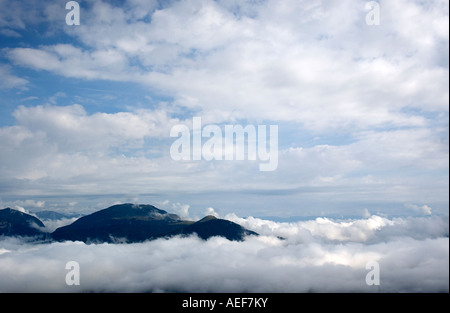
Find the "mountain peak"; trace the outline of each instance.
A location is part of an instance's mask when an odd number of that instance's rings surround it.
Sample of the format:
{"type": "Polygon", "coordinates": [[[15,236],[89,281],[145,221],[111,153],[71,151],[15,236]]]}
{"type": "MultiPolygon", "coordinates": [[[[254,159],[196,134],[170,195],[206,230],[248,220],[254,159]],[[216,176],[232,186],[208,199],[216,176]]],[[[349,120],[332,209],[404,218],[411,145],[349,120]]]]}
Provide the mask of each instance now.
{"type": "Polygon", "coordinates": [[[196,222],[199,223],[206,222],[211,220],[218,219],[214,216],[212,215],[208,215],[198,221],[196,222]]]}
{"type": "Polygon", "coordinates": [[[114,242],[118,239],[126,238],[126,242],[138,242],[165,236],[169,232],[174,232],[186,224],[179,216],[159,209],[151,205],[126,203],[124,204],[117,204],[85,216],[81,217],[71,224],[58,228],[52,233],[52,237],[57,240],[77,240],[87,242],[114,242]]]}
{"type": "Polygon", "coordinates": [[[183,234],[189,234],[196,233],[200,238],[205,239],[216,236],[224,237],[230,240],[240,241],[244,240],[244,237],[250,235],[258,235],[257,233],[249,230],[235,223],[228,220],[217,218],[211,215],[209,215],[204,218],[192,224],[185,227],[182,231],[183,234]]]}
{"type": "Polygon", "coordinates": [[[45,225],[36,217],[18,210],[13,209],[9,208],[4,209],[0,210],[0,235],[13,236],[40,236],[45,234],[45,225]]]}

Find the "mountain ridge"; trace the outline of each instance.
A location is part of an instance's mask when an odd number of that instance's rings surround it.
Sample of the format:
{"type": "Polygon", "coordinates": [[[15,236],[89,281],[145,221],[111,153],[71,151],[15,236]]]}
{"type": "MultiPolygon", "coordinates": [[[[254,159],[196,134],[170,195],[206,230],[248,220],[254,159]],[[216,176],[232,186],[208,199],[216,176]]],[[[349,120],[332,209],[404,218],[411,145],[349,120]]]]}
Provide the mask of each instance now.
{"type": "MultiPolygon", "coordinates": [[[[247,235],[258,235],[257,233],[247,229],[233,222],[209,215],[197,221],[184,220],[178,215],[159,209],[152,205],[125,203],[111,206],[80,217],[70,224],[60,227],[49,233],[42,232],[55,241],[82,241],[86,243],[111,243],[122,242],[131,243],[162,238],[169,238],[175,236],[188,236],[196,233],[199,238],[206,240],[215,236],[225,237],[229,240],[242,241],[247,235]]],[[[36,220],[36,224],[45,229],[45,224],[36,217],[13,209],[21,214],[23,220],[18,224],[23,225],[36,220]]],[[[0,236],[2,231],[1,225],[6,225],[6,219],[0,216],[0,236]]],[[[3,215],[13,217],[16,213],[6,210],[3,215]]],[[[6,236],[22,235],[21,233],[9,232],[6,236]]]]}

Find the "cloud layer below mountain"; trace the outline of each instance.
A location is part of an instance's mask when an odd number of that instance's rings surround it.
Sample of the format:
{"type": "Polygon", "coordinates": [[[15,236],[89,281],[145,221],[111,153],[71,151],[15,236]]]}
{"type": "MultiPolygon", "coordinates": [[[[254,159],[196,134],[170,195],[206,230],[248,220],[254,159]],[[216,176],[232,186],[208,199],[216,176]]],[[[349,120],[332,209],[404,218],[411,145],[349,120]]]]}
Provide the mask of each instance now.
{"type": "Polygon", "coordinates": [[[244,242],[233,242],[217,237],[204,241],[194,236],[183,238],[162,239],[136,244],[96,244],[89,245],[79,242],[66,242],[34,245],[17,238],[2,238],[0,247],[0,292],[223,292],[449,292],[449,217],[432,216],[388,219],[374,215],[365,219],[351,220],[332,220],[324,218],[293,223],[281,223],[249,217],[244,219],[229,214],[228,218],[260,233],[260,237],[248,237],[244,242]],[[65,267],[68,261],[77,261],[80,266],[80,285],[67,286],[64,280],[69,272],[65,267]],[[366,277],[370,271],[365,265],[372,261],[378,262],[380,270],[380,285],[366,285],[366,277]]]}

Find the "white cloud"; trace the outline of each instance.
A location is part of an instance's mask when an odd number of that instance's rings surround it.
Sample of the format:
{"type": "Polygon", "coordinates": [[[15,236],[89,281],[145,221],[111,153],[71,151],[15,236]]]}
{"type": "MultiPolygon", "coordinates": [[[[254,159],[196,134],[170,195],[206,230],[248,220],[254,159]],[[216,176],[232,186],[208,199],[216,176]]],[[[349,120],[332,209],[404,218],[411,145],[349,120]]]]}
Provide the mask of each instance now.
{"type": "Polygon", "coordinates": [[[405,203],[405,207],[409,208],[417,212],[420,212],[424,214],[425,215],[431,215],[432,213],[432,208],[428,205],[425,204],[425,205],[420,206],[416,204],[407,203],[406,205],[405,203]]]}
{"type": "MultiPolygon", "coordinates": [[[[171,117],[169,112],[158,108],[153,110],[139,109],[126,112],[88,114],[82,105],[59,106],[46,104],[33,107],[20,106],[13,112],[17,124],[0,128],[0,141],[3,147],[0,151],[0,158],[5,166],[0,169],[5,184],[17,179],[23,193],[56,194],[66,193],[85,194],[126,193],[139,194],[147,190],[166,193],[176,190],[180,193],[218,191],[241,192],[282,191],[315,193],[332,194],[337,199],[348,197],[371,201],[379,195],[386,199],[403,202],[427,202],[429,206],[434,206],[434,201],[441,198],[448,183],[426,173],[446,169],[448,165],[448,144],[441,138],[443,129],[416,129],[384,131],[367,131],[354,136],[351,142],[343,144],[317,144],[305,147],[279,149],[279,164],[276,171],[269,173],[259,173],[257,161],[193,161],[187,162],[173,161],[169,154],[171,142],[169,138],[171,126],[181,123],[191,126],[192,120],[184,121],[171,117]],[[412,178],[410,172],[413,167],[416,173],[412,178]]],[[[218,201],[204,206],[223,207],[218,201]]],[[[295,207],[300,207],[297,201],[295,207]]]]}
{"type": "Polygon", "coordinates": [[[254,4],[252,16],[235,14],[233,6],[212,1],[182,1],[157,10],[152,2],[148,8],[151,24],[136,20],[136,10],[129,4],[121,8],[102,2],[96,2],[85,16],[82,27],[67,31],[90,47],[86,50],[66,43],[36,48],[10,48],[7,54],[14,63],[38,69],[44,69],[68,77],[136,82],[162,91],[173,97],[176,105],[198,110],[205,119],[216,123],[236,119],[294,121],[309,129],[320,131],[332,129],[364,129],[383,126],[397,127],[426,125],[426,119],[419,113],[404,113],[409,110],[419,108],[427,112],[448,111],[448,69],[441,65],[441,54],[449,53],[441,46],[449,38],[441,24],[447,18],[448,4],[437,2],[423,6],[416,2],[399,4],[381,3],[383,24],[379,27],[369,27],[364,24],[364,4],[346,0],[338,3],[306,3],[295,1],[269,1],[254,4]]]}
{"type": "Polygon", "coordinates": [[[219,218],[219,214],[213,209],[215,208],[209,207],[205,210],[205,213],[204,213],[206,216],[211,215],[216,217],[219,218]]]}
{"type": "Polygon", "coordinates": [[[449,292],[448,267],[449,261],[448,218],[387,220],[372,215],[369,219],[337,221],[323,220],[307,221],[294,224],[278,223],[251,218],[239,220],[252,225],[266,235],[256,237],[249,237],[243,242],[231,242],[221,237],[203,241],[195,237],[162,239],[136,244],[108,244],[88,245],[78,242],[51,243],[34,246],[22,242],[14,238],[3,238],[0,256],[1,292],[145,292],[151,291],[206,292],[378,292],[449,292]],[[65,264],[69,261],[77,261],[80,265],[80,286],[66,286],[64,280],[66,273],[65,264]],[[368,272],[364,267],[368,261],[377,261],[380,265],[380,287],[366,285],[365,277],[368,272]],[[337,230],[346,238],[334,238],[337,230]],[[274,236],[284,234],[286,240],[281,240],[274,236]],[[420,227],[425,223],[431,227],[426,228],[420,227]],[[361,233],[370,235],[365,240],[361,233]]]}
{"type": "Polygon", "coordinates": [[[75,217],[72,217],[74,218],[64,218],[57,220],[41,219],[41,220],[45,226],[45,231],[48,232],[52,232],[58,228],[61,227],[71,224],[77,220],[79,218],[75,217]]]}
{"type": "Polygon", "coordinates": [[[178,203],[172,203],[172,208],[173,212],[181,217],[181,218],[186,219],[190,219],[189,209],[190,205],[177,202],[178,203]]]}
{"type": "Polygon", "coordinates": [[[11,88],[27,89],[26,85],[30,82],[29,81],[23,78],[11,74],[11,68],[8,66],[0,64],[0,78],[1,76],[0,85],[0,90],[13,89],[11,88]]]}
{"type": "Polygon", "coordinates": [[[180,121],[170,118],[164,110],[139,110],[135,112],[121,112],[108,114],[99,112],[89,115],[81,105],[74,104],[67,106],[41,105],[33,107],[20,106],[13,112],[17,125],[0,128],[1,141],[8,147],[14,149],[19,148],[32,150],[35,154],[46,153],[50,151],[62,153],[80,153],[88,151],[92,153],[99,152],[103,153],[112,147],[121,147],[126,150],[135,147],[142,147],[145,138],[167,136],[171,125],[180,121]]]}
{"type": "Polygon", "coordinates": [[[41,201],[37,200],[28,199],[26,200],[18,200],[14,201],[14,205],[19,206],[31,208],[40,208],[40,209],[44,208],[45,204],[45,201],[41,201]]]}
{"type": "MultiPolygon", "coordinates": [[[[101,80],[139,84],[168,97],[167,104],[150,109],[130,107],[129,112],[87,113],[97,109],[74,104],[67,89],[67,106],[56,106],[57,94],[49,98],[49,104],[32,107],[19,106],[14,112],[15,125],[0,127],[1,183],[10,191],[27,194],[96,193],[196,192],[225,191],[230,194],[252,192],[261,194],[284,192],[296,195],[290,206],[298,209],[306,197],[332,202],[348,199],[372,202],[381,199],[398,203],[426,203],[435,212],[449,209],[439,204],[448,193],[448,73],[448,2],[380,1],[382,25],[373,28],[365,24],[365,1],[258,1],[185,1],[160,4],[155,1],[125,1],[121,7],[102,1],[96,1],[83,10],[82,26],[58,28],[67,40],[46,45],[6,48],[1,51],[12,64],[0,67],[6,88],[28,86],[28,79],[17,77],[14,66],[47,71],[57,75],[95,82],[101,80]],[[229,122],[259,124],[263,121],[279,125],[281,146],[277,172],[261,174],[253,162],[174,162],[169,158],[167,137],[171,126],[180,123],[189,110],[202,117],[203,124],[229,122]],[[306,136],[324,138],[313,145],[306,136]]],[[[53,3],[31,2],[28,6],[12,5],[0,13],[0,26],[19,32],[46,20],[50,25],[67,13],[53,3]]],[[[219,203],[209,203],[204,206],[221,207],[219,203]]]]}
{"type": "Polygon", "coordinates": [[[29,214],[29,211],[22,207],[18,205],[15,205],[14,208],[16,210],[23,213],[29,214]]]}
{"type": "Polygon", "coordinates": [[[448,218],[439,216],[395,218],[390,219],[374,215],[364,219],[352,219],[334,220],[326,218],[316,218],[315,220],[301,221],[293,223],[280,223],[252,217],[244,218],[240,218],[234,214],[227,214],[225,218],[240,224],[261,234],[271,236],[279,236],[287,238],[295,243],[316,241],[319,238],[326,241],[372,243],[388,241],[398,236],[405,236],[419,240],[430,238],[446,237],[448,234],[448,218]]]}
{"type": "Polygon", "coordinates": [[[432,211],[431,207],[430,207],[427,205],[423,205],[421,208],[424,213],[424,214],[429,215],[433,214],[432,213],[432,211]]]}
{"type": "Polygon", "coordinates": [[[84,51],[69,44],[58,44],[56,45],[43,47],[39,49],[33,48],[21,48],[7,49],[6,52],[12,62],[40,70],[47,70],[68,77],[91,79],[123,80],[124,76],[123,72],[127,63],[126,58],[117,51],[113,50],[102,50],[91,52],[84,51]]]}

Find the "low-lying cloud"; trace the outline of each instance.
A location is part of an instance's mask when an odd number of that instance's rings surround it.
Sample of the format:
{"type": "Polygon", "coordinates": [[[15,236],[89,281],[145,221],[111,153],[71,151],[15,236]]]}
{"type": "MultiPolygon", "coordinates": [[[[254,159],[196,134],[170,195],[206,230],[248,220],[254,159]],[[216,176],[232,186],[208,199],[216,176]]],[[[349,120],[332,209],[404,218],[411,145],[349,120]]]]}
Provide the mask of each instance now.
{"type": "Polygon", "coordinates": [[[293,223],[279,223],[250,217],[245,219],[232,215],[226,217],[262,234],[257,237],[248,237],[242,242],[234,242],[218,237],[204,241],[195,236],[170,238],[131,244],[86,244],[79,242],[63,242],[33,245],[18,238],[2,238],[0,242],[0,292],[326,292],[449,292],[449,217],[414,217],[389,219],[372,215],[366,219],[350,220],[332,220],[324,218],[293,223]],[[66,285],[65,278],[69,271],[65,267],[68,261],[76,261],[80,266],[80,285],[66,285]],[[367,273],[366,264],[371,261],[378,262],[380,269],[380,285],[366,285],[367,273]]]}

